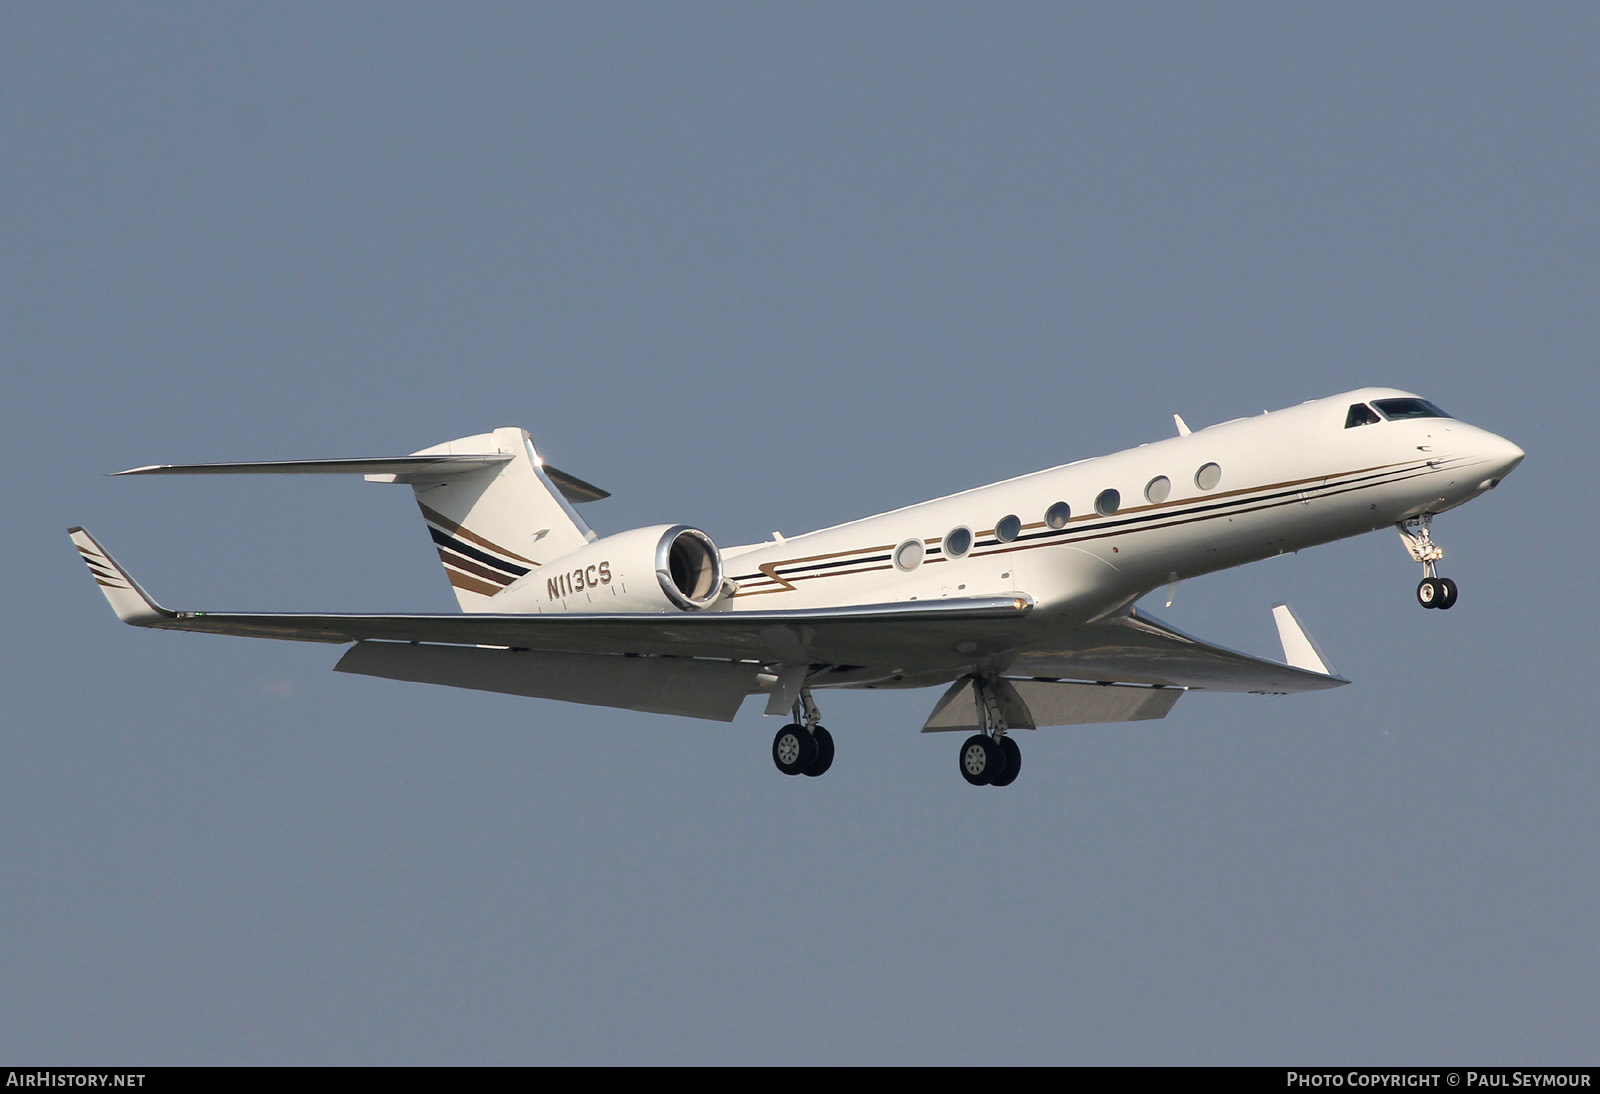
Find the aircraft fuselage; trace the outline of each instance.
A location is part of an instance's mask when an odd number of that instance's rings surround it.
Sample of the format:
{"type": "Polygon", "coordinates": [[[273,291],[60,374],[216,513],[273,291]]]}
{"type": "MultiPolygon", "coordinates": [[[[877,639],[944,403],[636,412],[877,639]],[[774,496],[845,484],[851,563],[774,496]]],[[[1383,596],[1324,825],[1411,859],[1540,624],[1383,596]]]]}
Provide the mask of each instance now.
{"type": "Polygon", "coordinates": [[[1069,625],[1095,619],[1171,582],[1391,526],[1413,516],[1443,512],[1489,490],[1522,459],[1523,451],[1505,439],[1454,418],[1437,416],[1382,419],[1346,425],[1353,406],[1419,397],[1389,388],[1367,388],[1209,427],[1097,458],[1083,460],[784,540],[724,550],[725,567],[739,588],[724,604],[731,611],[1026,593],[1036,604],[1029,627],[1069,625]]]}

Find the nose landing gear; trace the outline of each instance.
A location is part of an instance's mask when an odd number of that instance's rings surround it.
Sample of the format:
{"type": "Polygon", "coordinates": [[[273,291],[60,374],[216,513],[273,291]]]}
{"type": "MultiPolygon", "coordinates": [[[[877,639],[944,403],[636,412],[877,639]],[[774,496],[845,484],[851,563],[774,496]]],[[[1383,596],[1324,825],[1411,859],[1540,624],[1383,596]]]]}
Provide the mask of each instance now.
{"type": "Polygon", "coordinates": [[[1455,603],[1457,596],[1457,587],[1453,581],[1447,578],[1427,577],[1418,586],[1417,597],[1420,604],[1425,608],[1434,608],[1447,609],[1455,603]]]}
{"type": "Polygon", "coordinates": [[[1417,589],[1417,599],[1423,608],[1449,609],[1456,602],[1458,591],[1454,580],[1437,576],[1435,564],[1443,558],[1443,550],[1431,539],[1431,526],[1432,514],[1423,514],[1395,524],[1403,543],[1411,557],[1424,566],[1424,577],[1417,589]]]}

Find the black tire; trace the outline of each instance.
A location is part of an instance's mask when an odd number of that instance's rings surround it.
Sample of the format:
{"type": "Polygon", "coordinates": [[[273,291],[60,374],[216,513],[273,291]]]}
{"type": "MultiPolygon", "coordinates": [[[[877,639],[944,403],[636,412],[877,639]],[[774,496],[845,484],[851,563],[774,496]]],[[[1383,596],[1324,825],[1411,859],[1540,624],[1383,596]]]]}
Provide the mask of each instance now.
{"type": "Polygon", "coordinates": [[[1424,608],[1431,609],[1439,607],[1443,596],[1441,582],[1435,578],[1425,578],[1419,584],[1416,595],[1419,603],[1424,608]]]}
{"type": "Polygon", "coordinates": [[[997,774],[1003,771],[1004,753],[991,738],[983,734],[975,734],[963,743],[958,759],[962,775],[971,785],[980,786],[989,784],[997,774]]]}
{"type": "Polygon", "coordinates": [[[829,731],[820,725],[811,730],[816,746],[816,754],[812,762],[804,769],[803,774],[810,777],[820,776],[828,771],[833,761],[835,753],[834,741],[829,731]]]}
{"type": "Polygon", "coordinates": [[[999,738],[999,744],[1004,754],[1005,763],[1002,771],[990,780],[989,785],[1000,787],[1007,786],[1014,782],[1020,772],[1022,759],[1020,748],[1014,739],[1009,736],[999,738]]]}
{"type": "Polygon", "coordinates": [[[1453,580],[1446,578],[1438,580],[1441,587],[1441,597],[1437,605],[1440,610],[1446,610],[1452,607],[1457,600],[1458,592],[1457,585],[1453,580]]]}
{"type": "Polygon", "coordinates": [[[799,724],[789,724],[779,730],[773,741],[772,752],[774,763],[781,772],[787,775],[799,775],[815,761],[817,753],[817,744],[811,733],[799,724]]]}

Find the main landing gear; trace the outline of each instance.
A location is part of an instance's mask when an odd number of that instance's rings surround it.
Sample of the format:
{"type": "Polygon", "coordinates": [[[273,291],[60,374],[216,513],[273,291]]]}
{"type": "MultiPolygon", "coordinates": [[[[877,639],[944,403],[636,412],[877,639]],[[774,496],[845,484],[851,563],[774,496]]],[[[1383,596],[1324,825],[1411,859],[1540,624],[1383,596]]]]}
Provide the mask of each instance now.
{"type": "MultiPolygon", "coordinates": [[[[1005,698],[1000,691],[1001,682],[988,677],[967,678],[975,690],[981,731],[963,742],[958,759],[962,777],[972,785],[1008,786],[1017,778],[1022,765],[1021,749],[1009,735],[1005,698]]],[[[830,732],[820,725],[820,715],[808,688],[802,688],[792,707],[793,721],[779,730],[773,740],[772,755],[775,766],[785,775],[819,776],[829,771],[835,755],[834,742],[830,732]]],[[[1026,728],[1033,728],[1024,707],[1019,714],[1014,708],[1013,717],[1026,728]]],[[[1013,693],[1013,707],[1017,701],[1013,693]]]]}
{"type": "Polygon", "coordinates": [[[1443,556],[1443,550],[1431,539],[1431,526],[1432,514],[1424,514],[1398,523],[1396,527],[1409,554],[1424,567],[1424,577],[1417,589],[1417,598],[1422,607],[1448,609],[1455,604],[1458,593],[1456,584],[1452,579],[1437,577],[1435,565],[1443,556]]]}
{"type": "Polygon", "coordinates": [[[963,778],[972,785],[1009,786],[1020,773],[1022,759],[1019,746],[1008,734],[1008,729],[1002,706],[992,684],[980,677],[974,681],[981,718],[984,724],[983,731],[970,737],[962,744],[959,755],[959,767],[963,778]]]}
{"type": "Polygon", "coordinates": [[[795,702],[793,710],[794,722],[780,729],[774,739],[772,747],[773,760],[779,771],[787,775],[803,775],[817,777],[828,771],[833,761],[835,752],[833,740],[828,730],[819,724],[820,715],[810,695],[809,689],[802,689],[800,699],[795,702]]]}

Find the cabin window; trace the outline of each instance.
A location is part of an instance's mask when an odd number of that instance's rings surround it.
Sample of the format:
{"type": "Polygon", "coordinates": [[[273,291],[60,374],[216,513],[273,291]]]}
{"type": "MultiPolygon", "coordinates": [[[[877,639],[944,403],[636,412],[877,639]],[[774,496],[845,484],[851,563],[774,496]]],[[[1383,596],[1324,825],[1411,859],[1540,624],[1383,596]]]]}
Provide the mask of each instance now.
{"type": "Polygon", "coordinates": [[[1196,471],[1194,480],[1197,487],[1204,491],[1212,490],[1219,484],[1222,472],[1220,466],[1215,463],[1207,463],[1196,471]]]}
{"type": "Polygon", "coordinates": [[[995,537],[1001,542],[1011,542],[1016,540],[1021,530],[1021,520],[1015,515],[1008,515],[996,523],[995,530],[995,537]]]}
{"type": "Polygon", "coordinates": [[[1452,417],[1430,402],[1417,398],[1394,398],[1374,401],[1373,405],[1387,420],[1395,420],[1415,418],[1447,418],[1452,417]]]}
{"type": "Polygon", "coordinates": [[[1059,530],[1066,527],[1071,515],[1070,506],[1064,502],[1057,502],[1050,506],[1045,513],[1045,522],[1048,527],[1055,530],[1059,530]]]}
{"type": "Polygon", "coordinates": [[[1381,420],[1378,414],[1370,407],[1364,403],[1352,404],[1348,410],[1345,425],[1346,429],[1377,423],[1381,420]]]}
{"type": "Polygon", "coordinates": [[[1171,480],[1165,476],[1157,476],[1148,483],[1145,489],[1145,497],[1151,504],[1159,504],[1165,501],[1170,494],[1171,488],[1171,480]]]}
{"type": "Polygon", "coordinates": [[[1120,506],[1120,492],[1114,489],[1103,490],[1095,499],[1095,510],[1099,515],[1108,516],[1115,514],[1120,506]]]}
{"type": "Polygon", "coordinates": [[[971,548],[973,539],[970,529],[963,527],[958,527],[947,534],[943,542],[943,549],[946,556],[950,558],[959,558],[965,556],[971,548]]]}
{"type": "Polygon", "coordinates": [[[904,542],[896,549],[893,558],[896,568],[904,572],[908,572],[917,568],[923,560],[925,552],[923,543],[917,539],[912,539],[904,542]]]}

